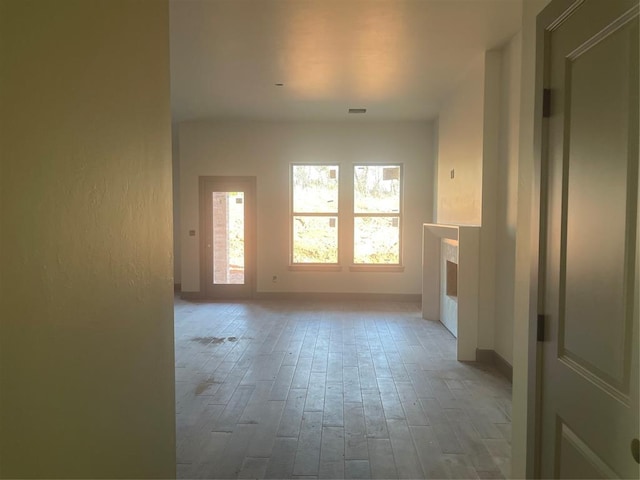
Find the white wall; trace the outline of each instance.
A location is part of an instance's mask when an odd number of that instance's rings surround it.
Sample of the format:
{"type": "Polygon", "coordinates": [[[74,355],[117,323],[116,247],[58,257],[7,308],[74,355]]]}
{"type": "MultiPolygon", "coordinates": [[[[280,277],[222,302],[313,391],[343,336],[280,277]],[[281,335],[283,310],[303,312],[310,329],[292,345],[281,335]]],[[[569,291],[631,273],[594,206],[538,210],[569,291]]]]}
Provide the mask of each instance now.
{"type": "Polygon", "coordinates": [[[442,106],[438,121],[437,212],[436,222],[446,224],[479,225],[482,220],[482,170],[484,110],[485,55],[482,54],[474,61],[466,75],[454,89],[442,106]],[[453,168],[455,178],[450,177],[453,168]]]}
{"type": "Polygon", "coordinates": [[[171,163],[167,0],[22,1],[2,0],[0,10],[0,306],[0,477],[165,478],[175,475],[175,439],[171,214],[171,163]]]}
{"type": "Polygon", "coordinates": [[[501,102],[501,92],[503,88],[501,81],[502,52],[498,49],[485,52],[485,59],[483,103],[483,119],[481,193],[481,216],[479,272],[480,276],[478,298],[479,309],[478,314],[478,333],[477,344],[479,349],[494,350],[494,337],[496,302],[495,270],[496,266],[496,220],[498,192],[504,187],[498,183],[498,175],[501,102]]]}
{"type": "Polygon", "coordinates": [[[500,115],[500,139],[497,172],[497,184],[501,187],[496,189],[496,272],[495,290],[496,294],[494,331],[495,335],[494,350],[511,365],[513,360],[513,321],[515,270],[515,245],[517,210],[518,141],[520,118],[520,77],[522,38],[520,32],[506,44],[502,51],[500,115]]]}
{"type": "Polygon", "coordinates": [[[199,236],[188,237],[188,230],[195,230],[199,234],[198,197],[198,176],[215,175],[257,176],[257,292],[320,292],[421,294],[421,249],[422,223],[432,220],[432,124],[427,122],[393,122],[385,123],[354,121],[337,123],[273,122],[187,122],[180,125],[180,158],[182,291],[199,292],[199,236]],[[352,164],[359,162],[399,162],[404,164],[404,273],[377,273],[349,272],[347,264],[340,272],[311,272],[289,271],[289,165],[294,162],[336,162],[341,165],[341,175],[352,175],[352,164]],[[272,283],[272,275],[278,275],[278,283],[272,283]]]}

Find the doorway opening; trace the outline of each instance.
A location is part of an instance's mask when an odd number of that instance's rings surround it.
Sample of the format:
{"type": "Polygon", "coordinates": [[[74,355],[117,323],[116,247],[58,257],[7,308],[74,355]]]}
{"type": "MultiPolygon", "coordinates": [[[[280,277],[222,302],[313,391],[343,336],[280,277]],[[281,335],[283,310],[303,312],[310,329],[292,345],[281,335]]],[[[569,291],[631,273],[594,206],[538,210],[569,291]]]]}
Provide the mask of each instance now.
{"type": "Polygon", "coordinates": [[[209,177],[200,177],[200,224],[201,236],[200,275],[202,296],[209,298],[251,298],[255,290],[255,189],[256,181],[255,177],[209,177]]]}

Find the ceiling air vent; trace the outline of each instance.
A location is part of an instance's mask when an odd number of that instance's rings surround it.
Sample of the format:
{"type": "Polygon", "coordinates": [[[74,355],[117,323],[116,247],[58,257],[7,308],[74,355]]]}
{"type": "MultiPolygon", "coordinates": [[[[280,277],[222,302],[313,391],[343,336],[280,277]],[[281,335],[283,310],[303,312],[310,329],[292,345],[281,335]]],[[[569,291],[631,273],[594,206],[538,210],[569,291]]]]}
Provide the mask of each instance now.
{"type": "Polygon", "coordinates": [[[362,114],[366,113],[366,108],[349,108],[348,111],[349,114],[362,114]]]}

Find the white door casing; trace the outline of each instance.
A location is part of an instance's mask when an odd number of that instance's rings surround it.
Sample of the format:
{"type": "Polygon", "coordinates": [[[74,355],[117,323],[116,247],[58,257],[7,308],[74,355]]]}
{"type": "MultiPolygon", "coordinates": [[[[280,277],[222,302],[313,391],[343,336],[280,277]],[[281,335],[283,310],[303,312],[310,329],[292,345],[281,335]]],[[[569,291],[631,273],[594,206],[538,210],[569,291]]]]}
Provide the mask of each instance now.
{"type": "Polygon", "coordinates": [[[256,265],[255,239],[256,213],[256,177],[210,176],[201,176],[199,180],[200,200],[200,229],[201,233],[200,254],[200,296],[213,299],[232,298],[251,298],[255,291],[256,265]]]}

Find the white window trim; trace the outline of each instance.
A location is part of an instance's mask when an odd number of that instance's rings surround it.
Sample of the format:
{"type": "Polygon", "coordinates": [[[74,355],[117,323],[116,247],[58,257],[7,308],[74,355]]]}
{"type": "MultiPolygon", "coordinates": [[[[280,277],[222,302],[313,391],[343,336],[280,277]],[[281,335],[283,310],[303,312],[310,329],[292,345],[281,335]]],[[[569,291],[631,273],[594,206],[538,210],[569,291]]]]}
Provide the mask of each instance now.
{"type": "Polygon", "coordinates": [[[343,266],[347,266],[349,272],[375,273],[380,272],[402,272],[406,269],[403,263],[404,199],[404,164],[391,162],[360,162],[351,164],[351,171],[346,175],[345,168],[340,162],[296,162],[289,165],[289,262],[288,271],[329,272],[343,271],[343,266]],[[297,212],[293,210],[293,166],[306,166],[336,166],[338,170],[338,212],[318,213],[297,212]],[[359,166],[396,166],[400,167],[399,196],[399,212],[355,213],[355,198],[354,183],[355,169],[359,166]],[[297,216],[336,217],[338,222],[337,263],[293,263],[294,242],[293,219],[297,216]],[[399,222],[399,263],[354,263],[355,238],[354,231],[356,217],[397,217],[399,222]]]}
{"type": "Polygon", "coordinates": [[[351,249],[350,254],[351,258],[350,262],[349,270],[353,272],[380,272],[384,271],[389,272],[393,272],[404,271],[403,255],[404,205],[403,201],[404,195],[404,166],[402,163],[386,162],[360,162],[353,164],[351,175],[351,202],[352,200],[350,237],[351,249]],[[385,166],[394,167],[396,166],[400,168],[399,190],[399,212],[375,212],[355,213],[355,185],[354,181],[355,173],[355,169],[360,166],[385,166]],[[357,217],[381,217],[385,218],[394,217],[398,217],[399,227],[399,240],[398,263],[354,263],[355,249],[355,237],[354,233],[355,221],[357,217]]]}
{"type": "Polygon", "coordinates": [[[340,261],[341,257],[341,230],[342,190],[341,186],[342,178],[341,172],[342,168],[342,164],[335,162],[296,162],[290,164],[289,169],[289,263],[288,270],[293,271],[340,271],[342,268],[340,261]],[[315,212],[298,212],[294,211],[294,205],[293,170],[295,166],[316,166],[337,167],[338,183],[338,207],[336,212],[325,212],[321,213],[315,212]],[[328,263],[296,263],[293,261],[294,247],[294,234],[293,221],[296,216],[333,217],[337,218],[337,253],[337,262],[328,263]]]}

